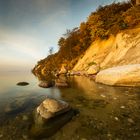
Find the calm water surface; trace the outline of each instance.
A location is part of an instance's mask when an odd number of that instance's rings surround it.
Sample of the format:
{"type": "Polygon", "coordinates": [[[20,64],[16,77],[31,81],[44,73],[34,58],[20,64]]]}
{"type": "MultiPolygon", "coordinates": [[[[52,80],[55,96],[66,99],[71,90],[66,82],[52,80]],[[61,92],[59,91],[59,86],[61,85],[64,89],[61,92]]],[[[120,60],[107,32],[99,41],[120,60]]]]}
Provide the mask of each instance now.
{"type": "Polygon", "coordinates": [[[28,135],[30,127],[32,124],[32,113],[34,110],[47,96],[67,101],[72,107],[77,109],[81,112],[76,116],[68,123],[53,136],[46,140],[140,140],[140,88],[117,87],[113,87],[107,86],[101,84],[97,84],[93,81],[85,77],[72,77],[68,79],[70,83],[71,87],[62,89],[54,88],[45,89],[38,87],[38,80],[29,72],[6,72],[4,73],[0,73],[0,140],[33,140],[28,135]],[[16,85],[16,83],[22,81],[26,81],[30,83],[28,86],[21,87],[16,85]],[[14,108],[19,108],[14,112],[9,112],[14,108]]]}

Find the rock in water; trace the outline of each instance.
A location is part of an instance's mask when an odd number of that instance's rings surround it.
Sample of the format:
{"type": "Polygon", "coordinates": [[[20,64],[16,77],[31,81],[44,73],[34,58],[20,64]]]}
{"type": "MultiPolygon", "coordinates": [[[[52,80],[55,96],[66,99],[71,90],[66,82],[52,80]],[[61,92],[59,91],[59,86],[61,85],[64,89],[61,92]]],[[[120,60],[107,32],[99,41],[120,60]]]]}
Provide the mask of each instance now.
{"type": "Polygon", "coordinates": [[[17,85],[21,86],[25,86],[30,84],[27,82],[18,82],[17,85]]]}
{"type": "Polygon", "coordinates": [[[23,111],[27,108],[30,103],[30,100],[28,99],[18,99],[14,100],[8,104],[7,105],[5,108],[5,113],[8,114],[12,115],[17,114],[23,111]]]}
{"type": "Polygon", "coordinates": [[[109,85],[127,86],[140,86],[140,64],[130,64],[132,65],[127,65],[119,66],[111,68],[106,69],[99,72],[96,77],[96,82],[97,82],[109,85]]]}
{"type": "Polygon", "coordinates": [[[49,88],[53,86],[53,83],[50,81],[42,81],[39,83],[39,87],[45,88],[49,88]]]}
{"type": "Polygon", "coordinates": [[[49,98],[48,98],[42,102],[37,108],[34,113],[34,123],[31,129],[30,133],[32,137],[40,139],[38,138],[40,138],[52,136],[52,135],[72,118],[75,114],[74,110],[69,106],[69,104],[63,101],[49,98]]]}
{"type": "Polygon", "coordinates": [[[48,98],[42,102],[38,108],[37,106],[37,113],[41,115],[43,118],[48,119],[55,116],[63,113],[69,110],[70,108],[69,104],[63,101],[59,100],[51,99],[52,98],[48,98]]]}

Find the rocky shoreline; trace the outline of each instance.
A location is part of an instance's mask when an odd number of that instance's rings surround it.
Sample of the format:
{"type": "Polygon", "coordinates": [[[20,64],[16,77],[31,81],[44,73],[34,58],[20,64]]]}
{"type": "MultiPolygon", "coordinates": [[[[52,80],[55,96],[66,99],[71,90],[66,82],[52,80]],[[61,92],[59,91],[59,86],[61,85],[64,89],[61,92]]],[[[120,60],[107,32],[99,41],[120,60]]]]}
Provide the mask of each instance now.
{"type": "Polygon", "coordinates": [[[42,82],[41,82],[40,86],[42,83],[42,87],[47,88],[54,86],[59,87],[69,87],[68,83],[66,79],[66,77],[73,76],[84,76],[89,78],[95,81],[95,82],[104,84],[114,86],[132,86],[139,87],[140,85],[140,64],[128,64],[130,65],[126,65],[109,68],[104,70],[100,70],[94,67],[92,70],[90,68],[90,74],[89,71],[69,71],[67,72],[66,70],[62,71],[62,70],[59,72],[55,74],[55,77],[54,84],[49,84],[53,82],[47,81],[46,80],[46,84],[42,82]]]}

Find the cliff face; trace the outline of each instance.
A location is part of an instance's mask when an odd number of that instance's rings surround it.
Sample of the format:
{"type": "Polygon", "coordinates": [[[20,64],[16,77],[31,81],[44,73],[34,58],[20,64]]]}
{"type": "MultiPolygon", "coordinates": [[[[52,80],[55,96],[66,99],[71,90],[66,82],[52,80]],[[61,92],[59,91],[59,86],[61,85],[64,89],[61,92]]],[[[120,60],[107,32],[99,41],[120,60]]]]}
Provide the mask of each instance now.
{"type": "Polygon", "coordinates": [[[98,40],[92,43],[91,45],[85,53],[85,54],[78,62],[73,69],[75,71],[86,71],[93,65],[99,65],[101,69],[104,69],[116,66],[118,66],[130,64],[139,64],[140,62],[140,28],[138,27],[134,29],[132,29],[126,30],[120,33],[119,33],[115,36],[111,36],[109,39],[105,40],[98,40]]]}

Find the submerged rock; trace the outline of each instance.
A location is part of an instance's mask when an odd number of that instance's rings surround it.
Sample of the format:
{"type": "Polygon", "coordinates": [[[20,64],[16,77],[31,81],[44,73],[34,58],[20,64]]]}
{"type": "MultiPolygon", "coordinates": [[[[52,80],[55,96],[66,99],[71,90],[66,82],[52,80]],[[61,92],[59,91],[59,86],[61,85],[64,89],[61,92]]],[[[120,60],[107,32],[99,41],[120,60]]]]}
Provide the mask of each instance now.
{"type": "Polygon", "coordinates": [[[96,77],[96,82],[97,82],[109,85],[127,86],[140,86],[140,64],[133,64],[129,65],[119,66],[115,67],[106,69],[99,72],[96,77]]]}
{"type": "Polygon", "coordinates": [[[16,99],[14,100],[8,104],[7,105],[5,108],[5,113],[7,114],[11,114],[11,115],[19,113],[25,110],[29,104],[30,102],[30,100],[26,99],[16,99]]]}
{"type": "Polygon", "coordinates": [[[51,81],[42,81],[39,83],[39,87],[45,88],[49,88],[53,86],[53,82],[51,81]]]}
{"type": "Polygon", "coordinates": [[[25,86],[30,84],[27,82],[18,82],[17,85],[21,86],[25,86]]]}
{"type": "Polygon", "coordinates": [[[37,108],[34,113],[34,124],[31,128],[31,136],[35,138],[39,138],[48,137],[52,135],[72,118],[75,114],[74,110],[69,106],[69,104],[63,101],[49,98],[48,98],[42,102],[37,108]]]}

